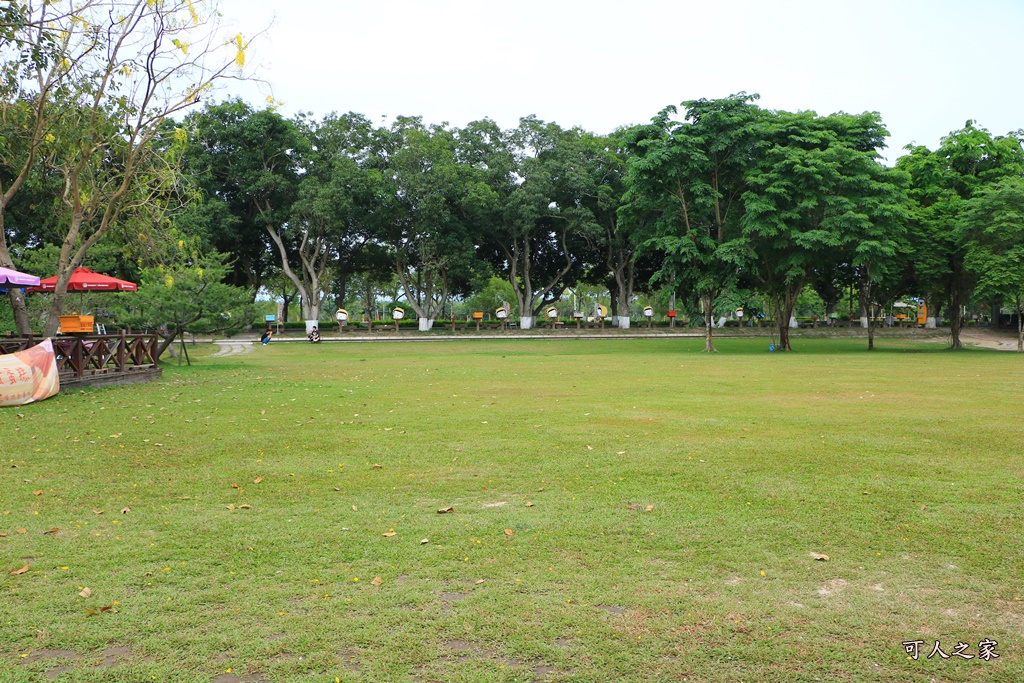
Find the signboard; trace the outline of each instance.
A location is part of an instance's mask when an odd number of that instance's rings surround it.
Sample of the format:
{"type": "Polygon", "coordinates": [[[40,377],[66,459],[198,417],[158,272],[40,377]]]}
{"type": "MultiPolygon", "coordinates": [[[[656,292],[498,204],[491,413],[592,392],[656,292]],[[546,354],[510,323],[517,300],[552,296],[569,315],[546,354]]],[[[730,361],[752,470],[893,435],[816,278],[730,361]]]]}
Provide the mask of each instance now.
{"type": "Polygon", "coordinates": [[[51,339],[47,339],[41,343],[26,350],[0,356],[0,406],[9,406],[22,405],[45,399],[57,394],[60,387],[55,355],[51,339]]]}
{"type": "Polygon", "coordinates": [[[275,322],[277,318],[276,319],[276,315],[265,315],[265,322],[275,322]]]}

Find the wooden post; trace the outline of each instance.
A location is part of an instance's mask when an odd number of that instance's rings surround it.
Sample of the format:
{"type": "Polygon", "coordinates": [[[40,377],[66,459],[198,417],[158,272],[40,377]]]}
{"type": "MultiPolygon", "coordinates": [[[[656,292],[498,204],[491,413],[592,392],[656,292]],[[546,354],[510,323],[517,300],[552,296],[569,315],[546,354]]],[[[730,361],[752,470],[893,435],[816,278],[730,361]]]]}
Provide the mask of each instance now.
{"type": "Polygon", "coordinates": [[[84,375],[83,355],[84,347],[83,342],[81,338],[76,338],[73,343],[72,360],[76,376],[80,379],[82,379],[84,375]]]}
{"type": "Polygon", "coordinates": [[[116,362],[117,372],[125,372],[126,348],[126,332],[122,328],[119,332],[118,348],[116,358],[116,362]]]}

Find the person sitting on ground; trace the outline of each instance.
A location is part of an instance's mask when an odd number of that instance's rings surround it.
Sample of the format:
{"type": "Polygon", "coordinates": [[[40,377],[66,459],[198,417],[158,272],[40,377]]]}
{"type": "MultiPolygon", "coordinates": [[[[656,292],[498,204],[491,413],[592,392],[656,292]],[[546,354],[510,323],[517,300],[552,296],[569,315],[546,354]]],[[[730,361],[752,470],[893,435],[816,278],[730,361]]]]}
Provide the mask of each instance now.
{"type": "Polygon", "coordinates": [[[268,345],[271,340],[272,332],[269,328],[262,333],[260,340],[264,346],[268,345]]]}
{"type": "Polygon", "coordinates": [[[310,343],[318,343],[320,340],[320,335],[317,327],[313,327],[311,333],[307,336],[310,343]]]}

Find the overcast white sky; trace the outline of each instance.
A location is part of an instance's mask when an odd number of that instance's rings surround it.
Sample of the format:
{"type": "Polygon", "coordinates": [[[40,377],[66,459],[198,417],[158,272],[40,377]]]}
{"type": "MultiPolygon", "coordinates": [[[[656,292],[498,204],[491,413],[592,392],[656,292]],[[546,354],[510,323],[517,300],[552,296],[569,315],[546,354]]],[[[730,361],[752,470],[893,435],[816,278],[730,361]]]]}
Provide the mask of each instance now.
{"type": "MultiPolygon", "coordinates": [[[[688,99],[721,97],[739,91],[760,93],[762,107],[792,110],[880,112],[892,135],[887,156],[894,158],[910,141],[934,147],[942,136],[973,118],[997,135],[1024,127],[1024,88],[1020,87],[1024,2],[1017,0],[587,0],[221,0],[224,19],[249,35],[269,25],[268,33],[254,44],[249,59],[269,83],[285,114],[357,111],[377,120],[401,115],[421,115],[429,123],[462,124],[486,116],[509,128],[526,114],[604,134],[622,125],[646,122],[664,106],[688,99]]],[[[264,97],[250,86],[233,84],[219,95],[238,94],[262,107],[264,97]]]]}

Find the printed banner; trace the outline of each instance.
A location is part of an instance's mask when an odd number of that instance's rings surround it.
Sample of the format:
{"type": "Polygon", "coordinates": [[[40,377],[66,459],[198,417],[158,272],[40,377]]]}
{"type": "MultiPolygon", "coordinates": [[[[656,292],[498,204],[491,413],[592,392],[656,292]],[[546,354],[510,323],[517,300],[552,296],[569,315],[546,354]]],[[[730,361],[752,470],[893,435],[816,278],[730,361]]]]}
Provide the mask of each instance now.
{"type": "Polygon", "coordinates": [[[9,406],[22,405],[48,398],[59,393],[59,378],[52,341],[47,340],[29,349],[10,354],[0,355],[0,406],[9,406]]]}

